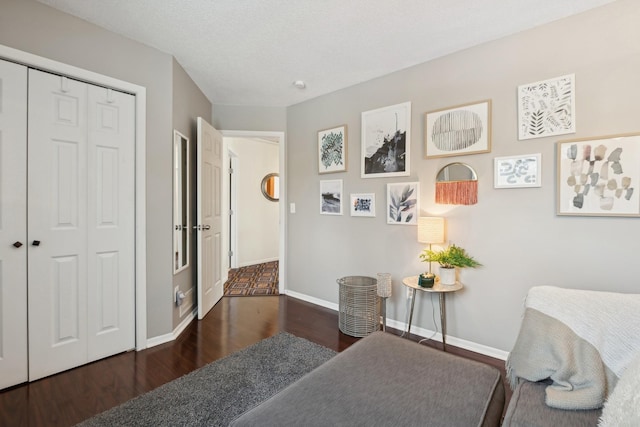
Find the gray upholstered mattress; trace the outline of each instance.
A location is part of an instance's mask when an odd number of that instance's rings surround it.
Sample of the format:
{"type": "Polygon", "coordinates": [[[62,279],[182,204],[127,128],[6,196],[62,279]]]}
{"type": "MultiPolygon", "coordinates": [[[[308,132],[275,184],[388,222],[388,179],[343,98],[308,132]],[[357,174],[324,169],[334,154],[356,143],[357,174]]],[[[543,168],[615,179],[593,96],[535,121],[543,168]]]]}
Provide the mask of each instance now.
{"type": "Polygon", "coordinates": [[[384,332],[377,332],[361,340],[271,398],[237,418],[231,425],[236,426],[446,426],[499,426],[504,405],[504,391],[500,373],[496,368],[439,351],[384,332]]]}
{"type": "Polygon", "coordinates": [[[554,427],[560,426],[565,427],[583,427],[596,426],[603,409],[589,410],[565,410],[552,408],[546,405],[545,400],[545,389],[548,383],[542,382],[531,382],[522,380],[514,391],[505,415],[503,426],[514,427],[541,427],[545,426],[554,427]]]}

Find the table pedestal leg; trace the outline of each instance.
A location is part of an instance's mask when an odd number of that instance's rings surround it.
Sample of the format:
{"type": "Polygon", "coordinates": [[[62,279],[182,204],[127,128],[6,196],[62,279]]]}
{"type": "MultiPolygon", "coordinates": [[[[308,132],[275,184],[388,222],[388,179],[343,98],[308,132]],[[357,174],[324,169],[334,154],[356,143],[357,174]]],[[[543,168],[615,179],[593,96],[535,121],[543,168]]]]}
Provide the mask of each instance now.
{"type": "Polygon", "coordinates": [[[412,320],[412,319],[414,308],[416,294],[416,290],[415,289],[411,289],[411,302],[409,318],[408,322],[408,326],[406,331],[407,339],[410,335],[410,331],[412,320]]]}

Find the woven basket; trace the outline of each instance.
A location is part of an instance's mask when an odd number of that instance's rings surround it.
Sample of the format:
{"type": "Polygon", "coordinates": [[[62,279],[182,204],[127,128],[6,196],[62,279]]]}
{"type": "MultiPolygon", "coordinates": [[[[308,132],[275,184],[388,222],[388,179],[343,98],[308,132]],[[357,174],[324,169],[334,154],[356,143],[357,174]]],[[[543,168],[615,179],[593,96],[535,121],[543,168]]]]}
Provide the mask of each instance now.
{"type": "Polygon", "coordinates": [[[363,337],[379,329],[380,322],[379,303],[379,299],[377,293],[377,281],[375,278],[362,276],[347,276],[337,280],[339,287],[339,329],[345,334],[356,337],[363,337]]]}

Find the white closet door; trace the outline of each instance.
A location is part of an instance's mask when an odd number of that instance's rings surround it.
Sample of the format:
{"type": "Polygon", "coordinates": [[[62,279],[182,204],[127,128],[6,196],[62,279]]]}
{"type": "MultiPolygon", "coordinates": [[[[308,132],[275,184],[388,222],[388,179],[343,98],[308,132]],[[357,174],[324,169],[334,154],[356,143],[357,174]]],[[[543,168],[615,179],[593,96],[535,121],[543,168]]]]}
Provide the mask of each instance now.
{"type": "Polygon", "coordinates": [[[88,336],[89,362],[134,348],[135,344],[135,272],[134,268],[135,230],[134,200],[135,126],[135,96],[94,86],[88,86],[88,103],[89,152],[88,161],[88,278],[88,336]]]}
{"type": "Polygon", "coordinates": [[[27,333],[26,224],[26,199],[27,101],[27,67],[0,60],[0,389],[27,381],[28,375],[27,333]]]}
{"type": "Polygon", "coordinates": [[[29,288],[29,378],[33,380],[132,348],[135,344],[134,291],[134,104],[133,97],[47,73],[29,70],[28,224],[29,248],[28,280],[29,288]]]}
{"type": "Polygon", "coordinates": [[[33,380],[86,363],[87,357],[87,178],[87,85],[70,79],[29,69],[28,162],[28,235],[29,243],[28,286],[29,324],[29,378],[33,380]]]}

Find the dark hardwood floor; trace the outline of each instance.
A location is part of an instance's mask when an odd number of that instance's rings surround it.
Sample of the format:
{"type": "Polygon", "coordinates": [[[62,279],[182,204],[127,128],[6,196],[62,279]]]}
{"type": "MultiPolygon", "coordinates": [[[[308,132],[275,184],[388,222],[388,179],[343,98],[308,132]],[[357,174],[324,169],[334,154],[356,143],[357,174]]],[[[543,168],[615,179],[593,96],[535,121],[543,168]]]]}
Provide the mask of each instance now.
{"type": "MultiPolygon", "coordinates": [[[[0,392],[0,426],[70,426],[179,377],[207,364],[282,331],[304,338],[337,351],[342,351],[358,340],[339,332],[337,312],[286,296],[268,296],[264,297],[224,297],[202,321],[194,320],[175,341],[138,352],[124,353],[27,384],[20,385],[0,392]]],[[[447,351],[498,367],[504,375],[504,362],[448,345],[447,351]]],[[[427,342],[437,348],[441,343],[427,342]]],[[[388,329],[388,332],[399,334],[401,332],[388,329]]],[[[416,340],[422,337],[412,336],[416,340]]]]}

